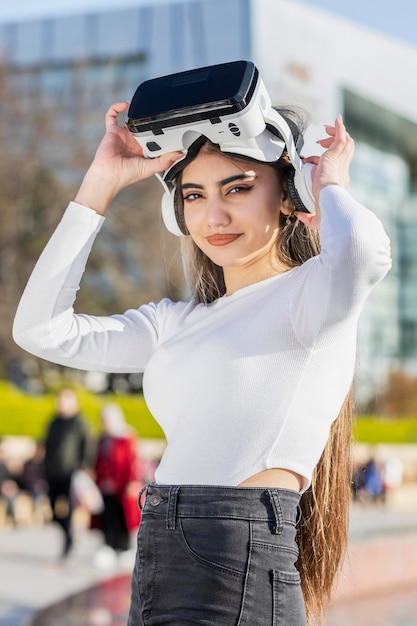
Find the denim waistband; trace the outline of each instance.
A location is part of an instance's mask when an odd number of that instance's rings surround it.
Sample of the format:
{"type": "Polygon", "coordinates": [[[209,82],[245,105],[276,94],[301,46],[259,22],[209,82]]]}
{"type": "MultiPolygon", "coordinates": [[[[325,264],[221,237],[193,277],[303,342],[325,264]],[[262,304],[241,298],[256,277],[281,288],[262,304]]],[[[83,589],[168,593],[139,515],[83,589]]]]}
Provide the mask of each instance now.
{"type": "Polygon", "coordinates": [[[296,525],[298,519],[301,494],[295,491],[277,488],[237,487],[201,485],[160,485],[152,483],[143,488],[139,496],[139,505],[142,509],[144,515],[151,514],[166,516],[166,529],[175,529],[178,517],[202,517],[206,518],[243,519],[255,521],[266,521],[274,523],[276,533],[280,535],[284,522],[296,525]],[[147,493],[142,507],[143,493],[147,493]]]}

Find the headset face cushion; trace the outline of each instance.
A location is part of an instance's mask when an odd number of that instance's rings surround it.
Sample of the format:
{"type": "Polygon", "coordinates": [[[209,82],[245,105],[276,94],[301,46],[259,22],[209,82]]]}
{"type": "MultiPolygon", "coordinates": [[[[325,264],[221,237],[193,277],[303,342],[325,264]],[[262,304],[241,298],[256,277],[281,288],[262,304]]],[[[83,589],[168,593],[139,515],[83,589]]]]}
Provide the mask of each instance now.
{"type": "MultiPolygon", "coordinates": [[[[201,135],[191,143],[183,159],[175,162],[163,175],[164,182],[172,184],[172,189],[169,193],[165,192],[162,199],[162,214],[165,225],[170,232],[178,236],[184,235],[188,233],[183,216],[179,214],[176,196],[176,190],[175,179],[196,156],[204,144],[209,141],[205,136],[201,135]]],[[[315,213],[315,203],[312,191],[312,185],[311,174],[312,166],[309,164],[305,164],[301,172],[294,169],[288,179],[288,191],[296,210],[302,212],[315,213]]],[[[261,163],[273,163],[274,161],[263,161],[249,157],[246,150],[246,154],[239,154],[239,149],[236,145],[236,152],[231,152],[223,151],[224,154],[261,163]]],[[[271,135],[276,139],[276,133],[266,132],[271,135]]],[[[275,163],[280,157],[277,151],[275,163]]],[[[242,153],[245,149],[242,144],[242,153]]]]}

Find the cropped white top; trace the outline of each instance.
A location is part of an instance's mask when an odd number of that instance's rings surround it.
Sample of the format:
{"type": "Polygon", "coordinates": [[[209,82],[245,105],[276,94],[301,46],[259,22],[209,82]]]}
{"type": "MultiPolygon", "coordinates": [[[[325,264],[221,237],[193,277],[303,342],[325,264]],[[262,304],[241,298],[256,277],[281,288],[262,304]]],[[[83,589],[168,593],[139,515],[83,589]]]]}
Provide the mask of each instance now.
{"type": "Polygon", "coordinates": [[[19,305],[14,324],[14,340],[26,350],[44,359],[75,368],[111,372],[144,372],[144,395],[149,408],[166,435],[167,447],[156,474],[157,482],[167,484],[237,485],[255,473],[270,468],[289,469],[303,476],[306,488],[327,441],[330,426],[338,414],[352,381],[355,361],[357,322],[365,300],[371,289],[388,271],[391,263],[389,241],[378,219],[338,186],[328,186],[320,192],[322,252],[299,267],[243,288],[208,305],[164,300],[108,317],[75,314],[72,307],[90,250],[104,218],[87,208],[72,202],[37,263],[19,305]]]}

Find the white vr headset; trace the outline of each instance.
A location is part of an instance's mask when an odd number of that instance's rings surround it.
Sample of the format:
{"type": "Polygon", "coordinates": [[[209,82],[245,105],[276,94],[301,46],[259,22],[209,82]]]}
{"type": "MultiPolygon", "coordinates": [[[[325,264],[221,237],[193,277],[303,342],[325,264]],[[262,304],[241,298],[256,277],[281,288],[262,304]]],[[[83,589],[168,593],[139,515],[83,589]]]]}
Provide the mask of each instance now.
{"type": "Polygon", "coordinates": [[[294,175],[288,181],[288,190],[297,210],[314,214],[315,204],[312,192],[311,164],[303,164],[297,149],[300,143],[296,143],[289,124],[272,106],[271,101],[257,69],[252,62],[237,61],[174,74],[146,81],[137,88],[130,105],[125,123],[141,146],[145,157],[154,157],[169,152],[179,150],[184,152],[184,157],[176,162],[162,175],[156,174],[165,190],[162,200],[162,214],[165,225],[170,232],[178,236],[186,234],[177,221],[175,206],[175,176],[201,143],[207,139],[219,145],[221,151],[265,163],[277,162],[285,149],[294,168],[294,175]]]}

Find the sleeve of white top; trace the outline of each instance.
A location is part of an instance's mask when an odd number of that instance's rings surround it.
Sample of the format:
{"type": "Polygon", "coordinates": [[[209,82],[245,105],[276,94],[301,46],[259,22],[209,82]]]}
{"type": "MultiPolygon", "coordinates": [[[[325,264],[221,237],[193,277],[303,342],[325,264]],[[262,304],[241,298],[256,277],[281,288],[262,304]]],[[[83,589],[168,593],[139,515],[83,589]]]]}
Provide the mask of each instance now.
{"type": "Polygon", "coordinates": [[[105,219],[87,207],[71,202],[58,226],[37,262],[23,294],[16,313],[13,328],[13,337],[16,343],[27,351],[41,358],[70,367],[111,372],[123,372],[142,371],[153,349],[158,336],[152,319],[153,311],[152,305],[118,315],[103,317],[74,314],[73,305],[93,242],[105,219]]]}
{"type": "Polygon", "coordinates": [[[391,267],[390,242],[381,222],[372,212],[353,199],[347,191],[340,186],[332,185],[323,189],[320,193],[320,205],[322,214],[320,231],[321,251],[319,255],[305,264],[292,306],[292,318],[294,328],[302,343],[309,344],[315,342],[317,346],[323,341],[331,341],[334,332],[339,333],[343,325],[347,327],[356,324],[363,305],[371,290],[387,273],[391,267]]]}

